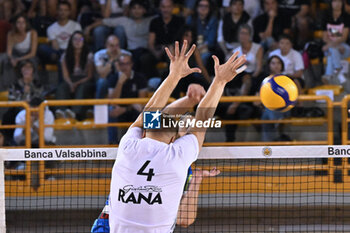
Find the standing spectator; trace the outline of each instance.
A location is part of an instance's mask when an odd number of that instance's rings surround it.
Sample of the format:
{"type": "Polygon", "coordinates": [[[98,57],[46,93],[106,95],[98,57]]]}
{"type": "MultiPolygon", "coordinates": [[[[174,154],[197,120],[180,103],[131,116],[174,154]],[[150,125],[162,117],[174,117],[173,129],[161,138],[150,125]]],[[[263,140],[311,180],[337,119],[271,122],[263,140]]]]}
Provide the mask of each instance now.
{"type": "Polygon", "coordinates": [[[218,35],[217,39],[221,49],[224,53],[226,58],[232,55],[232,50],[239,46],[238,35],[238,30],[240,25],[248,23],[250,16],[244,10],[244,0],[231,0],[230,2],[229,13],[225,14],[223,19],[219,23],[218,35]]]}
{"type": "MultiPolygon", "coordinates": [[[[245,88],[247,88],[241,92],[245,95],[250,94],[251,87],[254,89],[251,85],[257,83],[257,80],[260,75],[262,71],[263,59],[263,49],[259,44],[252,42],[252,33],[253,35],[252,28],[247,24],[242,24],[239,29],[239,38],[240,46],[234,50],[234,52],[239,51],[239,56],[246,55],[246,63],[247,67],[245,71],[238,75],[235,79],[243,78],[244,82],[246,83],[245,88]]],[[[232,104],[238,106],[238,103],[232,104]]]]}
{"type": "Polygon", "coordinates": [[[344,0],[331,0],[331,9],[327,13],[324,19],[323,26],[323,40],[325,44],[322,49],[327,57],[327,64],[325,74],[323,77],[323,82],[328,83],[334,77],[338,77],[339,81],[340,81],[346,78],[339,76],[343,75],[340,72],[342,68],[341,60],[350,57],[350,46],[346,43],[349,35],[350,19],[349,15],[345,12],[344,7],[344,0]]]}
{"type": "Polygon", "coordinates": [[[129,5],[130,13],[130,17],[123,16],[115,18],[106,18],[93,24],[89,26],[85,29],[85,34],[88,35],[93,28],[99,25],[104,25],[110,27],[116,27],[120,26],[124,28],[127,40],[127,47],[129,51],[133,54],[134,63],[135,65],[134,69],[142,71],[144,67],[140,62],[140,57],[144,54],[148,52],[147,47],[147,39],[148,41],[150,23],[153,17],[144,17],[146,10],[146,6],[143,0],[132,0],[129,5]]]}
{"type": "Polygon", "coordinates": [[[278,37],[282,34],[290,34],[291,22],[290,18],[283,16],[278,10],[278,4],[277,0],[263,0],[264,4],[264,13],[256,18],[253,22],[254,36],[253,40],[257,43],[260,43],[263,47],[265,51],[273,49],[277,47],[276,41],[278,41],[278,37]]]}
{"type": "Polygon", "coordinates": [[[312,20],[310,16],[311,0],[296,0],[292,1],[284,0],[279,0],[279,8],[282,15],[292,20],[291,29],[292,29],[293,39],[295,47],[299,50],[303,49],[306,42],[312,40],[312,33],[311,26],[312,20]]]}
{"type": "Polygon", "coordinates": [[[51,45],[44,44],[39,46],[38,53],[42,61],[52,63],[57,63],[63,53],[67,48],[69,39],[75,31],[81,31],[82,29],[79,23],[76,22],[69,19],[71,12],[71,4],[66,1],[60,1],[58,4],[58,17],[57,22],[51,25],[47,30],[47,36],[51,45]]]}
{"type": "MultiPolygon", "coordinates": [[[[161,0],[160,5],[160,9],[161,15],[157,17],[152,20],[150,26],[150,30],[148,42],[148,47],[154,57],[147,56],[142,58],[144,62],[148,61],[148,67],[152,68],[155,67],[156,63],[160,61],[167,61],[167,60],[164,48],[173,44],[174,40],[178,34],[179,30],[184,26],[185,22],[183,18],[176,16],[172,14],[174,8],[174,4],[173,0],[161,0]]],[[[153,72],[150,71],[146,73],[148,75],[153,72]]]]}
{"type": "Polygon", "coordinates": [[[28,20],[22,13],[14,18],[13,29],[8,33],[7,38],[7,53],[2,55],[0,59],[0,75],[2,80],[2,84],[6,87],[12,84],[16,81],[16,76],[14,70],[18,63],[19,62],[24,60],[31,59],[34,63],[35,59],[34,58],[36,54],[38,42],[38,37],[36,31],[31,29],[28,20]]]}
{"type": "Polygon", "coordinates": [[[114,35],[110,35],[107,39],[106,44],[106,49],[102,49],[95,53],[94,58],[94,63],[98,76],[98,80],[96,86],[96,98],[106,98],[108,91],[108,79],[112,77],[117,71],[115,65],[115,63],[121,54],[122,53],[127,53],[132,54],[125,50],[121,49],[118,37],[114,35]]]}
{"type": "MultiPolygon", "coordinates": [[[[89,50],[87,42],[85,40],[82,32],[76,31],[71,37],[69,41],[67,50],[63,55],[61,61],[64,81],[59,86],[56,93],[56,99],[82,99],[93,98],[93,88],[94,86],[92,81],[93,75],[93,54],[89,50]]],[[[78,120],[85,119],[86,107],[82,106],[74,106],[72,109],[78,120]]],[[[63,115],[62,107],[56,111],[56,115],[63,115]]],[[[73,112],[69,111],[70,115],[73,112]]]]}
{"type": "Polygon", "coordinates": [[[212,54],[215,49],[216,43],[218,25],[218,21],[215,12],[215,6],[212,0],[197,0],[195,7],[196,10],[193,16],[189,16],[186,23],[191,26],[196,30],[197,36],[195,39],[197,47],[200,53],[205,66],[208,66],[208,61],[212,54]]]}
{"type": "Polygon", "coordinates": [[[303,73],[304,69],[304,65],[303,60],[301,54],[297,51],[293,49],[293,46],[291,38],[287,35],[281,35],[278,44],[279,48],[273,51],[269,54],[269,58],[270,57],[274,55],[279,56],[283,61],[284,65],[284,69],[283,74],[284,74],[291,78],[296,84],[298,88],[298,90],[300,94],[302,93],[302,89],[304,86],[303,73]]]}
{"type": "MultiPolygon", "coordinates": [[[[147,96],[147,81],[143,75],[139,73],[133,71],[132,55],[122,53],[115,65],[119,71],[110,81],[109,87],[113,87],[108,90],[109,94],[109,98],[143,98],[147,96]]],[[[138,116],[142,110],[142,106],[138,104],[134,104],[130,106],[122,106],[116,105],[110,106],[109,113],[109,122],[127,122],[134,121],[138,116]]],[[[108,132],[109,144],[117,144],[117,127],[109,127],[108,132]]]]}
{"type": "MultiPolygon", "coordinates": [[[[32,147],[38,148],[39,143],[39,117],[37,111],[31,111],[31,135],[32,147]]],[[[25,145],[25,128],[16,128],[14,134],[14,140],[17,145],[25,145]]],[[[51,127],[45,127],[44,132],[44,138],[45,142],[50,143],[55,143],[56,139],[54,135],[54,129],[51,127]]],[[[54,116],[52,112],[46,107],[44,114],[44,124],[49,125],[54,125],[54,116]]],[[[26,119],[26,110],[24,109],[17,114],[15,121],[17,125],[25,125],[26,119]]],[[[39,106],[43,100],[39,98],[33,98],[29,103],[30,107],[35,108],[39,106]]]]}

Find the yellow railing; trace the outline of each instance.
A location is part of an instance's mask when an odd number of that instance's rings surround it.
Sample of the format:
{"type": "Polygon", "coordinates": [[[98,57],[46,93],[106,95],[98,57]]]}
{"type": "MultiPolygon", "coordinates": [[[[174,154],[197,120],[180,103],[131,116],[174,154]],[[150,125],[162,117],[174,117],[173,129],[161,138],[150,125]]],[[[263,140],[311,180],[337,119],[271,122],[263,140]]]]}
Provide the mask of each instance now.
{"type": "Polygon", "coordinates": [[[348,138],[348,127],[350,120],[348,116],[348,104],[350,100],[350,95],[346,95],[343,99],[341,103],[341,111],[342,129],[341,135],[342,139],[342,144],[344,145],[348,145],[350,142],[348,138]]]}

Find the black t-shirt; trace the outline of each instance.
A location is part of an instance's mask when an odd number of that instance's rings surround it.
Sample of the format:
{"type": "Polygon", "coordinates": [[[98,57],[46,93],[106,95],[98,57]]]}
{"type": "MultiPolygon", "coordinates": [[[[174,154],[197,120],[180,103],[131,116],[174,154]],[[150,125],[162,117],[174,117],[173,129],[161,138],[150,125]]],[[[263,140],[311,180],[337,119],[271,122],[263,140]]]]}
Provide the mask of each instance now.
{"type": "Polygon", "coordinates": [[[231,13],[227,13],[224,17],[223,20],[223,24],[222,28],[224,40],[229,43],[236,42],[238,42],[238,30],[240,26],[240,25],[248,23],[248,22],[250,18],[249,14],[245,11],[244,11],[241,17],[236,23],[232,20],[231,13]]]}
{"type": "Polygon", "coordinates": [[[311,5],[311,1],[309,0],[278,0],[279,8],[280,11],[282,15],[288,15],[288,17],[292,17],[293,16],[298,12],[300,11],[301,5],[311,5]]]}
{"type": "Polygon", "coordinates": [[[327,32],[330,39],[340,37],[344,34],[343,33],[344,28],[350,28],[350,15],[345,12],[342,13],[338,19],[334,20],[334,19],[330,10],[325,16],[323,19],[322,29],[327,32]]]}
{"type": "Polygon", "coordinates": [[[161,16],[158,16],[151,21],[150,26],[150,30],[148,31],[155,33],[156,35],[155,45],[167,45],[172,44],[175,42],[175,38],[177,38],[179,30],[185,25],[185,21],[182,17],[174,16],[173,16],[171,21],[167,24],[165,24],[161,16]]]}
{"type": "MultiPolygon", "coordinates": [[[[283,34],[284,29],[290,29],[291,27],[291,18],[289,17],[285,17],[279,12],[278,11],[278,15],[275,17],[273,25],[272,37],[277,41],[279,37],[279,36],[283,34]]],[[[261,39],[259,35],[259,33],[263,32],[266,30],[268,23],[269,17],[267,13],[265,13],[255,18],[253,22],[254,34],[253,42],[260,43],[261,39]]]]}
{"type": "MultiPolygon", "coordinates": [[[[142,74],[135,72],[132,78],[127,80],[124,84],[122,90],[122,92],[120,98],[138,98],[139,91],[142,89],[147,88],[147,80],[142,74]]],[[[115,88],[119,77],[118,73],[115,75],[111,76],[108,78],[109,88],[115,88]]]]}

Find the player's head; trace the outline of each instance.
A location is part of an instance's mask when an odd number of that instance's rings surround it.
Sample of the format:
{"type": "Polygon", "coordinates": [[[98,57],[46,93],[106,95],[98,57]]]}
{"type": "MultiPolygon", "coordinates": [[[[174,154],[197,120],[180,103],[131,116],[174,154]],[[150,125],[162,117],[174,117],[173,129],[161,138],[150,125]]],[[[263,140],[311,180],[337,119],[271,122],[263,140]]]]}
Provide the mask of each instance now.
{"type": "Polygon", "coordinates": [[[178,124],[177,120],[174,115],[171,115],[165,112],[161,112],[161,127],[158,129],[145,129],[145,136],[159,141],[164,142],[169,144],[175,141],[178,136],[178,124]],[[166,125],[166,127],[163,126],[166,125]]]}

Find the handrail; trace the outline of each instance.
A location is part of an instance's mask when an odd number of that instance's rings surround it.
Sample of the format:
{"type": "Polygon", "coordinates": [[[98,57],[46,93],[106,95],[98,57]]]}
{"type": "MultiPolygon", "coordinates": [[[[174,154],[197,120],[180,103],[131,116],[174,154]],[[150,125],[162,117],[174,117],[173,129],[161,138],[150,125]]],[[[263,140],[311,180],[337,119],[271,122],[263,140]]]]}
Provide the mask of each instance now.
{"type": "Polygon", "coordinates": [[[342,128],[341,126],[342,130],[341,134],[342,140],[342,144],[345,145],[349,144],[350,141],[348,139],[348,103],[350,99],[350,95],[345,95],[341,102],[341,118],[342,124],[341,122],[342,128]]]}
{"type": "MultiPolygon", "coordinates": [[[[326,144],[333,145],[333,103],[330,98],[326,96],[306,95],[302,95],[298,97],[298,101],[313,101],[322,100],[326,102],[327,108],[327,118],[314,120],[310,122],[305,122],[305,119],[301,120],[297,118],[293,119],[271,120],[252,119],[242,120],[222,120],[222,124],[258,124],[281,123],[327,123],[328,128],[327,141],[309,141],[305,142],[301,141],[287,142],[264,142],[265,145],[304,145],[308,143],[315,145],[326,144]]],[[[144,104],[148,102],[149,98],[132,98],[126,99],[99,99],[77,100],[52,100],[44,101],[39,107],[39,145],[41,149],[49,146],[45,146],[44,136],[44,127],[54,127],[54,125],[44,125],[43,117],[46,106],[63,106],[86,105],[120,104],[144,104]]],[[[233,96],[229,97],[225,96],[220,99],[220,103],[239,102],[260,102],[260,98],[257,96],[233,96]]],[[[217,143],[213,142],[204,143],[205,146],[221,146],[225,145],[229,146],[238,145],[255,145],[262,144],[262,142],[221,142],[217,143]]],[[[91,124],[90,126],[97,128],[110,126],[127,127],[132,123],[130,122],[117,122],[119,123],[91,124]]],[[[175,100],[171,99],[170,102],[175,100]]],[[[84,148],[84,145],[80,146],[84,148]]]]}

